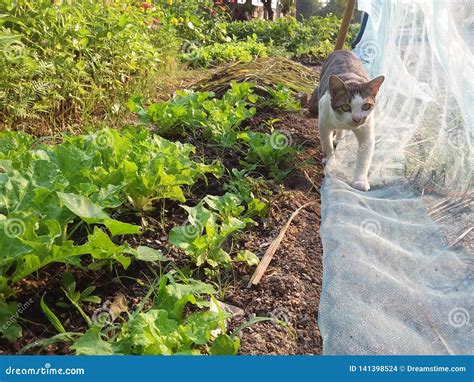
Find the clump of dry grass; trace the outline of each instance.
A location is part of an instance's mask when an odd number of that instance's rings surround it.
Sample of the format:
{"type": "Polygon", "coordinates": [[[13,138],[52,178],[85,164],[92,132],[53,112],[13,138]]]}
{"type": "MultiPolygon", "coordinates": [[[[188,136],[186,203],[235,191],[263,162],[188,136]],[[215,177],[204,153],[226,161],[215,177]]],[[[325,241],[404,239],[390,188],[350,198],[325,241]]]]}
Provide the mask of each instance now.
{"type": "Polygon", "coordinates": [[[259,58],[251,62],[246,63],[240,62],[222,66],[211,72],[211,74],[195,83],[193,87],[195,91],[212,91],[219,97],[223,95],[229,88],[232,81],[239,82],[252,82],[260,92],[266,92],[267,87],[274,87],[280,83],[295,93],[311,93],[317,84],[318,78],[317,72],[307,67],[296,62],[283,57],[268,57],[266,58],[259,58]]]}

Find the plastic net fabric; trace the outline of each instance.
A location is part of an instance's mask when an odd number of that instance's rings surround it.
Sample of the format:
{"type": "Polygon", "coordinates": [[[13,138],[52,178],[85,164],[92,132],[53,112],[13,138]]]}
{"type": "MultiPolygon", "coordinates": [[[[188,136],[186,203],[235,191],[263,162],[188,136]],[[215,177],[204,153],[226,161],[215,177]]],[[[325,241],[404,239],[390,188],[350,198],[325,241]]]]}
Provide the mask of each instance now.
{"type": "Polygon", "coordinates": [[[322,203],[323,287],[318,318],[326,354],[474,354],[474,289],[473,220],[471,210],[473,200],[471,139],[474,132],[474,4],[470,1],[443,1],[359,0],[359,9],[369,14],[367,29],[354,51],[364,63],[371,77],[382,74],[386,76],[375,110],[376,142],[375,154],[369,177],[372,189],[368,192],[360,192],[350,187],[357,146],[352,133],[347,134],[336,148],[336,159],[326,166],[326,177],[321,192],[322,203]]]}

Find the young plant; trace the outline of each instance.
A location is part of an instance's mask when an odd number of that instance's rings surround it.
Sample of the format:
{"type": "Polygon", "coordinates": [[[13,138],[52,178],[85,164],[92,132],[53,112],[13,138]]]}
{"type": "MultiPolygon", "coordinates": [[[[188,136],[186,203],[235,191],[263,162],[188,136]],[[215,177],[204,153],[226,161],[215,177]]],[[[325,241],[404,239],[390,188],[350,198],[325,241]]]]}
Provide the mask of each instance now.
{"type": "MultiPolygon", "coordinates": [[[[206,263],[212,267],[223,266],[229,266],[232,260],[230,255],[223,247],[224,243],[233,233],[244,230],[250,224],[255,224],[255,221],[247,216],[250,210],[245,208],[240,199],[235,194],[227,193],[222,196],[206,196],[196,207],[182,206],[188,213],[188,224],[182,226],[174,227],[171,231],[169,237],[169,241],[177,247],[181,249],[193,259],[198,267],[206,263]]],[[[243,254],[238,260],[243,260],[250,258],[248,254],[243,254]]]]}
{"type": "Polygon", "coordinates": [[[292,166],[297,150],[291,146],[291,138],[288,134],[275,130],[271,134],[267,133],[253,132],[244,132],[239,134],[239,138],[243,140],[247,145],[247,151],[244,159],[242,163],[248,171],[253,171],[258,170],[263,171],[271,177],[278,181],[282,181],[292,170],[292,166]]]}
{"type": "Polygon", "coordinates": [[[270,99],[266,101],[265,105],[278,109],[292,111],[301,109],[301,105],[299,100],[295,99],[294,94],[291,90],[282,84],[278,84],[275,88],[270,87],[266,88],[270,96],[270,99]]]}
{"type": "Polygon", "coordinates": [[[91,325],[92,323],[90,319],[84,311],[80,305],[84,303],[89,303],[98,304],[102,301],[100,297],[92,294],[96,288],[95,286],[90,286],[85,289],[81,292],[81,291],[76,290],[76,282],[73,275],[69,272],[65,272],[62,277],[62,284],[61,289],[64,293],[70,304],[60,301],[55,305],[65,308],[70,308],[71,305],[74,306],[88,324],[91,325]]]}
{"type": "Polygon", "coordinates": [[[234,62],[238,61],[243,62],[249,62],[259,57],[268,57],[272,52],[272,48],[271,44],[264,44],[260,42],[257,42],[257,36],[255,35],[251,37],[249,35],[245,41],[234,41],[222,43],[215,43],[204,47],[196,48],[189,53],[185,53],[180,56],[182,61],[189,63],[193,68],[197,68],[201,67],[206,68],[216,66],[220,64],[234,62]]]}
{"type": "Polygon", "coordinates": [[[126,242],[117,245],[110,237],[141,233],[140,226],[121,221],[116,208],[132,206],[139,210],[150,209],[154,200],[167,199],[185,201],[184,188],[209,173],[218,174],[221,170],[218,164],[207,165],[192,159],[194,149],[191,145],[175,144],[162,138],[151,135],[147,130],[138,128],[119,131],[107,129],[83,136],[64,136],[62,144],[50,145],[35,142],[32,137],[22,133],[0,132],[0,147],[5,148],[8,158],[0,154],[0,245],[2,252],[0,259],[0,302],[14,294],[12,284],[52,263],[64,263],[74,266],[80,266],[80,256],[89,255],[94,261],[88,266],[95,269],[119,263],[126,269],[134,258],[146,261],[162,261],[161,254],[151,253],[152,249],[143,247],[133,248],[126,242]],[[83,232],[83,241],[79,246],[73,239],[78,232],[83,232]]]}
{"type": "Polygon", "coordinates": [[[173,98],[168,101],[152,104],[145,108],[139,97],[132,98],[128,104],[130,110],[136,113],[142,122],[152,125],[159,134],[167,137],[182,135],[186,133],[196,134],[200,133],[206,138],[225,148],[231,148],[235,146],[240,125],[255,114],[256,110],[252,105],[256,103],[259,97],[253,93],[253,85],[249,83],[240,83],[232,82],[231,87],[221,99],[215,98],[214,93],[208,92],[178,91],[173,98]]]}
{"type": "Polygon", "coordinates": [[[158,286],[153,286],[136,310],[129,317],[127,322],[120,327],[119,333],[114,335],[116,329],[110,330],[102,323],[92,326],[70,347],[79,355],[123,355],[127,354],[144,355],[161,355],[186,354],[190,355],[209,354],[233,355],[237,352],[239,345],[238,337],[227,334],[225,321],[229,316],[218,308],[217,312],[210,309],[210,300],[214,299],[215,290],[211,285],[192,279],[187,279],[184,283],[176,282],[170,274],[161,278],[158,286]],[[150,298],[151,294],[155,294],[152,305],[148,310],[144,310],[145,302],[150,298]],[[189,311],[186,306],[192,307],[189,311]]]}

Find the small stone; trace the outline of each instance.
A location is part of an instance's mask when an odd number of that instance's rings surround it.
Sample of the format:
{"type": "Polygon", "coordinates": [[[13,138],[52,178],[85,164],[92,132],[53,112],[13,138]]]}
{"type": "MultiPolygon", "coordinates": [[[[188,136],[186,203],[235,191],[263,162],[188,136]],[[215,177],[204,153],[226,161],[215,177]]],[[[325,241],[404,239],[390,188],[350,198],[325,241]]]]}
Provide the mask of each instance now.
{"type": "Polygon", "coordinates": [[[305,326],[308,323],[309,319],[308,317],[304,317],[298,321],[297,324],[301,326],[305,326]]]}

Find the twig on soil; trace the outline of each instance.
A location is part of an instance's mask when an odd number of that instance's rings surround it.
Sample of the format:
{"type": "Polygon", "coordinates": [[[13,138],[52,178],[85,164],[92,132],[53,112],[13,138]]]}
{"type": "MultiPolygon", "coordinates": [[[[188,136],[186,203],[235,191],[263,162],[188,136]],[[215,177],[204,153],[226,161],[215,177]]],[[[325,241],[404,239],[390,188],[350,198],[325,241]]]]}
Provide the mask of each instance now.
{"type": "MultiPolygon", "coordinates": [[[[445,208],[442,210],[437,212],[438,214],[442,213],[439,217],[434,220],[434,222],[438,222],[447,218],[454,215],[450,212],[457,208],[458,212],[461,208],[469,207],[469,206],[474,203],[472,200],[465,200],[458,203],[450,204],[445,208]]],[[[433,214],[430,215],[433,217],[433,214]]]]}
{"type": "Polygon", "coordinates": [[[454,246],[463,240],[474,228],[474,227],[470,227],[465,231],[456,239],[454,241],[451,245],[450,243],[450,247],[452,247],[454,246]]]}
{"type": "MultiPolygon", "coordinates": [[[[319,194],[319,187],[313,182],[308,174],[305,170],[302,170],[305,176],[308,181],[312,185],[318,194],[319,194]]],[[[308,190],[311,191],[311,190],[312,189],[308,190]]]]}
{"type": "Polygon", "coordinates": [[[301,210],[311,205],[317,204],[317,202],[309,202],[300,207],[295,211],[293,213],[285,224],[276,238],[272,242],[266,251],[262,259],[257,267],[248,284],[246,288],[250,288],[253,285],[257,285],[260,281],[268,267],[274,255],[279,247],[282,240],[293,219],[298,215],[301,210]]]}

